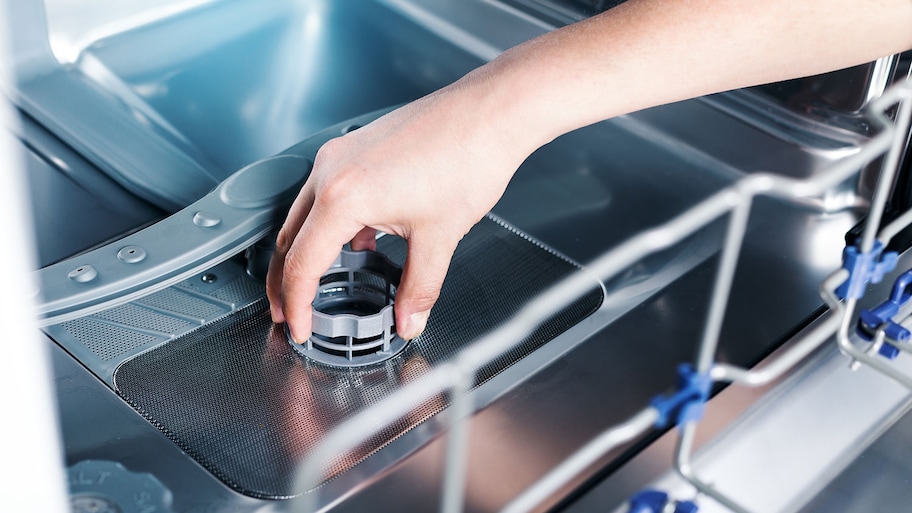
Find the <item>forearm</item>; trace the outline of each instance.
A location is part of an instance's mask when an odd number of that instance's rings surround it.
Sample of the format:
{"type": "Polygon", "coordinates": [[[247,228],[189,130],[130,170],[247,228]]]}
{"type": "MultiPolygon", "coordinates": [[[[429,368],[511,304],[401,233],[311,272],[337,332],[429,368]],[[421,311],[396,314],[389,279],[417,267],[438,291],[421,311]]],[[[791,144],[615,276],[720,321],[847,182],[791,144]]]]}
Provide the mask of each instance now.
{"type": "Polygon", "coordinates": [[[912,0],[772,0],[764,3],[739,0],[633,0],[591,19],[560,29],[510,50],[470,76],[460,85],[488,106],[494,125],[510,143],[522,146],[527,153],[565,132],[608,118],[652,106],[731,89],[825,72],[854,65],[912,48],[912,0]]]}
{"type": "Polygon", "coordinates": [[[632,0],[595,18],[554,31],[510,50],[448,87],[402,107],[364,127],[327,143],[318,153],[313,170],[279,234],[266,285],[274,320],[288,322],[293,338],[301,343],[310,336],[311,305],[321,277],[347,241],[359,250],[372,246],[375,229],[407,239],[409,250],[395,305],[398,335],[409,339],[422,332],[445,276],[451,255],[461,237],[496,203],[516,169],[531,152],[563,133],[598,121],[651,106],[730,89],[847,67],[912,47],[912,0],[769,0],[763,3],[746,0],[632,0]]]}

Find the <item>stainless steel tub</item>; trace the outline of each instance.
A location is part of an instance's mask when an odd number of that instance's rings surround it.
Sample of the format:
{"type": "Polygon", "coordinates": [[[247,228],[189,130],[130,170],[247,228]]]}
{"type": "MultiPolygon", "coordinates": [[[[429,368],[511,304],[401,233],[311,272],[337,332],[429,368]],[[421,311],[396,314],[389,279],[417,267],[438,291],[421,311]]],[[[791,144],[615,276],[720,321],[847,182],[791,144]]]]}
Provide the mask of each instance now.
{"type": "MultiPolygon", "coordinates": [[[[59,4],[48,2],[51,45],[36,45],[38,58],[18,61],[20,76],[11,93],[15,104],[62,147],[74,150],[143,205],[148,202],[168,213],[192,202],[242,166],[281,151],[325,127],[362,113],[413,99],[453,81],[506,48],[555,26],[511,5],[490,0],[317,0],[250,2],[226,1],[178,2],[96,23],[67,17],[59,4]]],[[[845,131],[782,125],[761,112],[769,102],[747,91],[656,108],[603,122],[562,137],[532,155],[516,175],[495,213],[569,258],[583,264],[636,233],[666,221],[747,173],[763,170],[804,177],[813,176],[839,157],[855,152],[865,135],[845,131]]],[[[526,358],[477,392],[478,411],[472,421],[467,508],[472,511],[495,511],[600,430],[623,419],[673,383],[675,364],[692,359],[718,248],[718,230],[712,230],[650,258],[608,284],[607,305],[585,323],[526,358]]],[[[820,311],[816,286],[838,263],[844,235],[866,205],[865,188],[853,181],[797,207],[764,200],[756,205],[721,338],[721,360],[751,366],[820,311]]],[[[121,461],[133,470],[152,472],[173,492],[178,511],[282,509],[286,503],[256,500],[234,492],[192,461],[62,350],[54,353],[68,464],[94,458],[121,461]]],[[[437,506],[444,438],[418,437],[373,456],[374,462],[329,485],[324,504],[340,511],[430,510],[437,506]]],[[[658,432],[615,452],[571,485],[607,476],[655,438],[658,432]]],[[[11,6],[24,20],[15,35],[20,48],[33,44],[33,32],[45,30],[42,10],[23,3],[11,6]]],[[[147,211],[129,227],[111,224],[111,231],[129,231],[155,216],[147,211]]],[[[73,253],[83,248],[88,236],[73,234],[73,253]]],[[[37,186],[34,202],[45,201],[50,191],[37,186]]],[[[93,8],[108,9],[114,4],[99,1],[93,8]]],[[[73,188],[89,183],[77,176],[73,188]]]]}

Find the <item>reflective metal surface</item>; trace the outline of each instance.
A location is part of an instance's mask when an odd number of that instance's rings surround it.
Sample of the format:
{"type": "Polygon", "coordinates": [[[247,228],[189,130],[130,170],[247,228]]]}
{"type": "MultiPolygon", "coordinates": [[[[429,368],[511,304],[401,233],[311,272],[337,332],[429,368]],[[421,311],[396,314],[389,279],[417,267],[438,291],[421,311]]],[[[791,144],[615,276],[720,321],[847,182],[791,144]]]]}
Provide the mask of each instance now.
{"type": "MultiPolygon", "coordinates": [[[[465,0],[301,1],[257,5],[251,2],[205,2],[147,22],[114,26],[98,39],[80,39],[71,65],[25,76],[15,96],[20,106],[77,152],[63,160],[88,159],[140,203],[171,211],[196,199],[238,168],[278,152],[316,131],[354,115],[414,98],[449,82],[509,46],[549,29],[548,23],[497,1],[465,0]]],[[[597,433],[639,411],[649,398],[673,385],[675,365],[692,359],[711,286],[720,229],[717,225],[685,243],[639,263],[618,280],[607,284],[609,306],[566,333],[572,340],[550,343],[474,392],[485,406],[470,421],[466,511],[496,511],[597,433]]],[[[568,257],[584,263],[636,233],[664,222],[749,172],[772,170],[799,177],[814,176],[836,159],[857,150],[858,138],[805,132],[768,122],[748,100],[721,97],[684,102],[625,116],[571,133],[535,153],[517,174],[494,212],[568,257]]],[[[760,360],[821,307],[816,286],[838,264],[843,235],[867,204],[865,183],[852,182],[794,208],[767,199],[754,205],[756,220],[749,227],[721,337],[722,361],[750,366],[760,360]]],[[[229,490],[60,349],[54,353],[68,463],[94,458],[118,461],[133,471],[154,473],[173,494],[176,511],[276,511],[295,504],[251,499],[229,490]]],[[[447,437],[437,437],[413,453],[405,444],[391,444],[351,471],[351,481],[326,484],[327,507],[337,511],[424,511],[438,508],[447,437]]],[[[617,450],[571,486],[608,476],[661,433],[617,450]]],[[[81,235],[64,249],[43,241],[41,250],[61,256],[80,250],[81,235]]],[[[98,233],[115,234],[126,229],[114,218],[97,225],[98,233]]],[[[569,487],[542,505],[542,510],[574,495],[569,487]]],[[[51,196],[53,187],[35,188],[36,204],[51,196]]],[[[136,228],[146,220],[140,216],[121,221],[136,228]]],[[[52,233],[53,225],[39,226],[39,233],[52,233]]],[[[90,179],[73,179],[93,190],[90,179]]]]}
{"type": "Polygon", "coordinates": [[[270,504],[247,498],[232,491],[196,464],[191,464],[184,453],[153,426],[131,409],[106,386],[49,339],[43,339],[51,350],[67,466],[86,460],[106,460],[120,462],[130,471],[153,474],[173,496],[172,508],[176,511],[199,512],[240,511],[249,512],[270,510],[270,504]]]}
{"type": "Polygon", "coordinates": [[[908,453],[912,434],[912,415],[906,413],[857,457],[805,506],[801,509],[802,513],[847,512],[864,510],[889,512],[905,510],[912,499],[909,483],[912,470],[909,466],[910,457],[908,453]]]}
{"type": "MultiPolygon", "coordinates": [[[[456,252],[440,298],[424,332],[394,357],[358,368],[315,363],[291,348],[284,328],[271,322],[265,300],[257,301],[233,314],[136,355],[119,364],[114,374],[114,387],[119,394],[199,462],[233,488],[256,497],[283,498],[308,492],[293,481],[296,466],[326,434],[345,420],[381,400],[406,383],[419,380],[431,368],[452,359],[456,353],[510,316],[532,297],[578,268],[523,235],[487,218],[469,232],[456,252]]],[[[600,284],[590,277],[585,295],[549,318],[548,322],[511,351],[482,368],[472,385],[483,384],[519,360],[584,320],[601,306],[603,296],[600,284]]],[[[356,487],[349,474],[364,459],[444,409],[452,400],[444,394],[424,403],[353,451],[332,456],[326,479],[340,480],[339,486],[356,487]]],[[[378,240],[378,249],[400,266],[406,254],[404,240],[389,236],[378,240]]],[[[131,340],[124,331],[123,342],[131,340]]]]}
{"type": "MultiPolygon", "coordinates": [[[[648,397],[671,386],[674,365],[690,358],[694,345],[685,335],[695,333],[701,321],[712,263],[708,261],[644,302],[641,306],[559,359],[479,413],[472,421],[469,491],[469,511],[494,511],[570,452],[604,428],[638,409],[648,397]]],[[[757,204],[763,222],[751,228],[730,314],[723,345],[728,361],[746,365],[756,360],[778,337],[819,305],[812,284],[837,263],[842,234],[855,218],[851,214],[823,215],[804,209],[784,209],[773,202],[757,204]],[[783,286],[798,291],[782,301],[778,292],[783,286]],[[758,301],[769,315],[756,316],[758,301]]],[[[509,207],[509,196],[497,211],[522,221],[561,251],[583,257],[621,239],[627,230],[634,232],[646,227],[612,222],[634,208],[629,204],[610,202],[604,193],[592,209],[564,210],[566,222],[550,225],[529,208],[509,207]],[[590,233],[605,233],[604,241],[592,237],[590,233]]],[[[359,476],[367,488],[338,505],[340,511],[357,511],[368,505],[376,511],[393,510],[402,505],[381,500],[391,492],[406,497],[415,508],[432,508],[436,501],[437,471],[443,440],[437,440],[375,482],[368,476],[359,476]]],[[[625,191],[624,197],[658,199],[638,210],[646,221],[663,214],[654,205],[668,206],[673,216],[677,197],[681,208],[715,188],[700,184],[725,184],[724,171],[708,174],[695,167],[690,173],[664,173],[655,181],[632,178],[635,174],[604,165],[588,176],[604,190],[625,191]]],[[[511,191],[554,175],[547,167],[529,166],[519,173],[511,191]]],[[[681,166],[681,149],[652,146],[651,154],[667,167],[681,166]]],[[[561,187],[532,186],[526,194],[537,194],[561,212],[561,187]]],[[[584,131],[574,135],[574,149],[591,147],[604,138],[588,139],[584,131]]],[[[562,155],[562,140],[535,157],[545,160],[551,151],[562,155]]],[[[607,129],[622,143],[631,135],[609,124],[607,129]]],[[[689,159],[707,163],[707,157],[696,154],[689,159]]],[[[625,155],[619,148],[611,156],[625,155]]]]}
{"type": "MultiPolygon", "coordinates": [[[[261,3],[231,1],[207,2],[146,24],[109,23],[110,29],[86,33],[102,38],[81,40],[73,64],[22,77],[18,89],[25,108],[133,191],[170,210],[188,204],[242,166],[277,153],[325,127],[354,116],[415,98],[451,82],[482,62],[467,51],[408,21],[402,14],[380,2],[314,0],[261,3]]],[[[33,14],[32,30],[42,28],[42,16],[33,14]]],[[[105,10],[110,3],[95,3],[95,8],[105,10]]]]}
{"type": "Polygon", "coordinates": [[[158,219],[163,214],[160,210],[129,193],[30,119],[24,118],[19,134],[26,157],[26,167],[32,197],[41,199],[30,203],[35,224],[41,227],[36,234],[38,238],[38,265],[42,267],[111,240],[158,219]]]}
{"type": "MultiPolygon", "coordinates": [[[[753,511],[894,511],[889,507],[907,494],[898,489],[884,494],[887,484],[902,478],[871,467],[883,464],[883,448],[904,436],[905,427],[900,425],[880,435],[909,409],[911,395],[906,388],[870,368],[854,369],[831,340],[781,379],[757,391],[733,386],[725,389],[709,403],[707,415],[700,427],[695,467],[714,485],[753,511]],[[871,472],[862,478],[858,472],[863,469],[871,472]],[[874,446],[866,447],[877,438],[874,446]]],[[[623,505],[635,491],[644,488],[662,489],[679,498],[694,498],[694,491],[666,467],[672,457],[674,433],[669,432],[635,457],[622,468],[570,502],[566,509],[570,512],[585,512],[603,504],[618,513],[628,511],[623,505]]],[[[864,301],[866,306],[877,305],[901,270],[897,270],[878,285],[871,286],[864,301]]],[[[700,500],[701,511],[724,512],[729,510],[712,500],[700,500]]],[[[908,355],[903,355],[893,364],[906,372],[910,367],[908,355]]],[[[902,258],[898,269],[907,269],[912,262],[907,252],[902,258]]],[[[778,352],[787,351],[789,342],[778,352]]]]}

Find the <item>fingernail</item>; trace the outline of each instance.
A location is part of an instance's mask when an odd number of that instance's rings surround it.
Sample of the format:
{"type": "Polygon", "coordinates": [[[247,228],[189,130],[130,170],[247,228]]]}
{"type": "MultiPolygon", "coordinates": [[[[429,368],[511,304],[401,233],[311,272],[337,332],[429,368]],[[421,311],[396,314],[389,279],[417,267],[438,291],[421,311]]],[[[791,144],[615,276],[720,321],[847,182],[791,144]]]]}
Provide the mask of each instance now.
{"type": "Polygon", "coordinates": [[[399,334],[403,339],[410,340],[416,338],[423,332],[426,326],[430,312],[429,310],[415,313],[408,317],[406,324],[399,334]]]}
{"type": "Polygon", "coordinates": [[[280,308],[271,307],[270,312],[273,323],[280,324],[284,322],[285,320],[282,312],[280,308]]]}
{"type": "Polygon", "coordinates": [[[292,333],[290,329],[288,331],[288,335],[292,342],[298,345],[304,344],[310,337],[311,333],[307,332],[305,337],[299,338],[292,333]]]}

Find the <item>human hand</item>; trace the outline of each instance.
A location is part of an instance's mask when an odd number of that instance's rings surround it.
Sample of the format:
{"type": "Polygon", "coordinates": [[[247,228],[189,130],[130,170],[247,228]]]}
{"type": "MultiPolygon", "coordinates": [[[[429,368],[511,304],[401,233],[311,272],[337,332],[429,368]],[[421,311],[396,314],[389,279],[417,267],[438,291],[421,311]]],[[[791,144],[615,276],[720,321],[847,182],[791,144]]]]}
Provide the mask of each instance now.
{"type": "Polygon", "coordinates": [[[844,2],[835,10],[831,1],[759,3],[746,15],[743,2],[713,1],[713,9],[695,11],[686,3],[665,0],[628,2],[581,22],[554,30],[509,50],[452,85],[393,112],[356,131],[327,143],[318,153],[312,173],[295,202],[279,235],[266,283],[274,321],[287,322],[294,340],[303,341],[310,337],[311,305],[319,280],[346,242],[352,241],[353,249],[373,249],[376,229],[406,238],[409,250],[395,306],[398,333],[404,338],[413,338],[422,332],[459,239],[495,204],[516,168],[532,151],[561,134],[610,117],[661,104],[725,90],[833,70],[910,48],[912,5],[906,0],[891,0],[873,10],[867,2],[844,2]],[[675,81],[656,80],[656,70],[675,81]]]}
{"type": "Polygon", "coordinates": [[[457,243],[497,202],[514,171],[533,149],[506,139],[485,109],[484,95],[459,83],[391,112],[372,123],[325,144],[317,154],[311,174],[294,203],[277,238],[276,250],[269,267],[266,287],[274,322],[287,322],[293,340],[304,343],[311,334],[312,303],[322,274],[329,268],[345,243],[350,242],[354,250],[375,249],[376,230],[404,237],[409,247],[395,304],[397,334],[408,340],[423,332],[431,309],[436,301],[457,243]]]}

